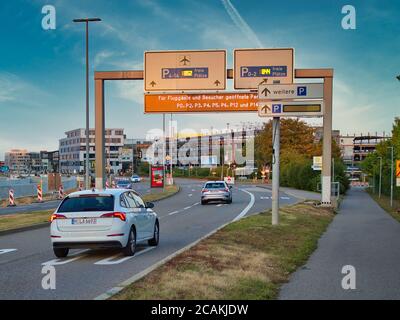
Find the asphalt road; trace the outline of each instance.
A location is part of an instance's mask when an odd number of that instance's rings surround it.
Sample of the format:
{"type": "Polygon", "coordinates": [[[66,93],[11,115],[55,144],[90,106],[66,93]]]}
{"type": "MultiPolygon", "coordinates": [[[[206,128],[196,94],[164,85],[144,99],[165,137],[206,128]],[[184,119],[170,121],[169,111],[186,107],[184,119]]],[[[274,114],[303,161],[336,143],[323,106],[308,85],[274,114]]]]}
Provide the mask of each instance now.
{"type": "MultiPolygon", "coordinates": [[[[143,245],[134,257],[124,257],[119,251],[109,250],[73,250],[66,259],[55,259],[52,250],[49,237],[49,229],[45,228],[2,236],[0,236],[0,299],[93,299],[180,249],[204,236],[224,224],[240,216],[256,213],[271,207],[271,191],[253,186],[241,185],[233,189],[233,203],[229,205],[225,204],[209,204],[204,206],[200,205],[200,192],[203,182],[182,179],[178,182],[181,186],[181,191],[173,197],[157,202],[154,210],[159,214],[161,235],[159,247],[151,248],[143,245]],[[41,284],[44,275],[41,271],[44,264],[53,264],[56,269],[56,290],[43,290],[41,284]]],[[[297,198],[281,193],[281,205],[297,202],[297,198]]]]}
{"type": "MultiPolygon", "coordinates": [[[[47,210],[53,209],[57,208],[60,203],[60,200],[51,200],[53,201],[48,201],[41,203],[33,203],[28,205],[24,205],[13,207],[0,207],[0,215],[3,215],[19,213],[26,213],[34,211],[47,210]]],[[[146,194],[150,192],[150,186],[148,181],[144,181],[146,182],[135,183],[132,185],[133,189],[137,191],[138,193],[142,195],[146,194]]]]}
{"type": "Polygon", "coordinates": [[[280,295],[280,299],[396,299],[400,299],[400,275],[399,271],[400,261],[400,224],[388,214],[364,191],[358,188],[352,188],[348,193],[341,206],[340,213],[336,217],[320,240],[318,248],[312,255],[306,265],[293,274],[289,283],[283,286],[280,295]],[[342,274],[342,267],[351,264],[355,269],[355,289],[343,290],[342,285],[342,279],[347,274],[342,274]]]}

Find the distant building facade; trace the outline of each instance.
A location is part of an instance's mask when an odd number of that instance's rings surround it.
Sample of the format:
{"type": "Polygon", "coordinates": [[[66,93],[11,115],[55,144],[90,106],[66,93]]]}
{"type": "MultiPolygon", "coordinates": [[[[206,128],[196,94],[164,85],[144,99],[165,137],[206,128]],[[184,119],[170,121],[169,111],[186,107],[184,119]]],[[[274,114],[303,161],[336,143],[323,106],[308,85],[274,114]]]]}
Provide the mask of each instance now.
{"type": "MultiPolygon", "coordinates": [[[[59,150],[60,172],[68,174],[83,174],[85,170],[86,150],[86,130],[81,128],[65,132],[66,137],[59,140],[59,150]]],[[[111,129],[106,129],[105,134],[106,169],[108,173],[115,174],[122,170],[122,160],[121,162],[122,149],[124,145],[124,129],[118,128],[113,128],[111,129]]],[[[89,153],[90,171],[94,173],[95,163],[95,130],[90,128],[89,135],[89,144],[90,148],[89,153]]]]}
{"type": "Polygon", "coordinates": [[[365,134],[355,135],[357,134],[350,135],[340,136],[340,144],[339,144],[343,161],[346,166],[346,173],[351,181],[363,181],[364,179],[360,166],[361,162],[371,153],[375,152],[377,145],[381,142],[386,140],[391,137],[384,133],[380,135],[376,133],[373,135],[369,134],[365,134]]]}
{"type": "Polygon", "coordinates": [[[29,171],[30,163],[30,155],[27,149],[13,149],[5,153],[5,165],[8,166],[11,172],[20,173],[26,173],[29,171]]]}
{"type": "Polygon", "coordinates": [[[9,167],[10,172],[20,174],[36,174],[52,172],[58,172],[59,165],[58,160],[58,156],[53,156],[59,152],[57,151],[49,152],[45,151],[35,152],[31,152],[25,149],[13,149],[5,153],[5,158],[4,165],[9,167]]]}
{"type": "Polygon", "coordinates": [[[122,167],[122,172],[137,172],[138,165],[142,162],[150,162],[146,155],[148,148],[152,145],[153,141],[149,141],[142,139],[128,139],[125,137],[121,155],[122,167]]]}

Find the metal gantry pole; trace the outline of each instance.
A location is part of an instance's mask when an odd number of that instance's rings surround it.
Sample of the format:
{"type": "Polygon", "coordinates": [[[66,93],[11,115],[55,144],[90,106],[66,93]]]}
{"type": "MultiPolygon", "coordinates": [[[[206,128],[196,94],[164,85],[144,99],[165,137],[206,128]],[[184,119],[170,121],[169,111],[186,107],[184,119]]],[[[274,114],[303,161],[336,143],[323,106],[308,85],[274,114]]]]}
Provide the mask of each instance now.
{"type": "Polygon", "coordinates": [[[172,121],[173,121],[172,114],[171,112],[170,117],[170,139],[169,143],[170,151],[169,153],[170,157],[170,175],[171,183],[173,180],[173,157],[172,159],[173,151],[173,147],[175,144],[175,132],[172,121]]]}
{"type": "Polygon", "coordinates": [[[165,161],[166,155],[166,141],[165,124],[165,113],[163,113],[163,157],[162,161],[163,167],[163,189],[165,190],[165,179],[166,173],[165,175],[166,170],[165,169],[166,165],[165,161]]]}
{"type": "Polygon", "coordinates": [[[85,171],[86,189],[90,189],[90,171],[89,173],[90,167],[90,136],[89,107],[89,23],[90,22],[86,21],[86,167],[85,171]]]}
{"type": "Polygon", "coordinates": [[[280,117],[273,117],[272,130],[273,149],[272,153],[273,159],[272,171],[273,169],[272,176],[272,225],[279,225],[279,187],[280,181],[279,183],[280,165],[280,117]]]}
{"type": "Polygon", "coordinates": [[[331,206],[331,168],[332,146],[332,101],[333,79],[332,77],[324,77],[324,97],[325,107],[323,119],[323,141],[322,170],[321,174],[322,178],[322,185],[321,200],[323,206],[331,206]]]}

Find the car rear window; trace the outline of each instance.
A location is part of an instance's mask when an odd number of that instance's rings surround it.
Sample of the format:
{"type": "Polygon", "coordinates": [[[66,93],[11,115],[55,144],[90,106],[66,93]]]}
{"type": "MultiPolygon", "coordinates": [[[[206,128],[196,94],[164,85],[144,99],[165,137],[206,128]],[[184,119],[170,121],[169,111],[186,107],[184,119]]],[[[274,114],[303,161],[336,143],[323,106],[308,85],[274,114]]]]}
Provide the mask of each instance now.
{"type": "Polygon", "coordinates": [[[60,213],[76,212],[93,211],[114,211],[114,196],[81,196],[79,197],[74,197],[66,198],[62,203],[58,211],[60,213]]]}
{"type": "Polygon", "coordinates": [[[221,189],[226,187],[224,183],[207,183],[205,186],[205,188],[210,189],[221,189]]]}

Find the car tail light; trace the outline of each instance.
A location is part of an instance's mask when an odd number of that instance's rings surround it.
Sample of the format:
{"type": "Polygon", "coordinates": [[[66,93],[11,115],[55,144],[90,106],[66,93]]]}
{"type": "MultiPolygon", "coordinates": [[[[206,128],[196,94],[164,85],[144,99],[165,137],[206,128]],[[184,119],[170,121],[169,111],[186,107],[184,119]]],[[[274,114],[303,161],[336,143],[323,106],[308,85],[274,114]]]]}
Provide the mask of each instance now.
{"type": "Polygon", "coordinates": [[[102,215],[101,218],[118,218],[122,221],[126,221],[126,214],[122,212],[110,212],[112,213],[107,213],[102,215]]]}
{"type": "Polygon", "coordinates": [[[56,213],[52,214],[50,218],[50,222],[52,222],[57,219],[66,219],[66,216],[59,214],[54,214],[56,213]]]}
{"type": "Polygon", "coordinates": [[[206,189],[204,189],[203,188],[202,193],[208,192],[210,190],[206,189]]]}

